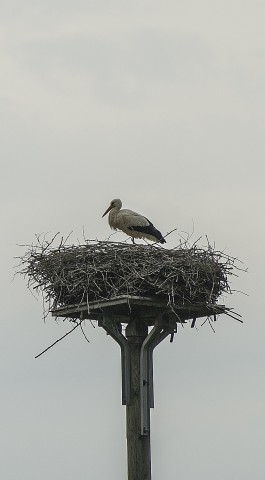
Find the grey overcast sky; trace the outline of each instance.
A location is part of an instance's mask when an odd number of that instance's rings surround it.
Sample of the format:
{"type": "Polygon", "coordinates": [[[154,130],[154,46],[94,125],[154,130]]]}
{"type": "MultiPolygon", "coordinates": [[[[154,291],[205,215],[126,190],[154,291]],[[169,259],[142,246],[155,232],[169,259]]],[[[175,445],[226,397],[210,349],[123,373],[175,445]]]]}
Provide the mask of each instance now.
{"type": "MultiPolygon", "coordinates": [[[[249,294],[236,293],[220,300],[244,316],[244,325],[220,316],[214,334],[208,325],[191,330],[188,325],[180,331],[172,345],[166,340],[155,351],[155,408],[152,414],[152,467],[154,480],[181,478],[185,480],[263,480],[265,475],[264,288],[264,190],[265,168],[264,150],[265,84],[265,3],[258,0],[120,1],[2,0],[0,10],[1,226],[1,272],[2,318],[0,355],[1,393],[0,474],[2,480],[87,480],[125,480],[126,474],[125,412],[121,404],[120,360],[118,347],[102,330],[86,326],[89,345],[78,330],[36,361],[33,357],[69,329],[69,322],[57,323],[49,316],[44,324],[42,317],[42,301],[31,296],[22,277],[12,281],[15,256],[25,251],[16,244],[32,244],[36,233],[49,232],[51,236],[58,231],[66,237],[72,230],[71,243],[82,239],[83,227],[87,238],[106,239],[110,233],[106,218],[100,218],[112,198],[121,197],[125,206],[147,215],[163,233],[178,228],[169,238],[166,249],[177,245],[183,232],[193,232],[193,240],[206,235],[217,248],[241,259],[248,272],[232,278],[232,288],[249,294]]],[[[123,240],[125,235],[117,234],[112,239],[123,240]]]]}

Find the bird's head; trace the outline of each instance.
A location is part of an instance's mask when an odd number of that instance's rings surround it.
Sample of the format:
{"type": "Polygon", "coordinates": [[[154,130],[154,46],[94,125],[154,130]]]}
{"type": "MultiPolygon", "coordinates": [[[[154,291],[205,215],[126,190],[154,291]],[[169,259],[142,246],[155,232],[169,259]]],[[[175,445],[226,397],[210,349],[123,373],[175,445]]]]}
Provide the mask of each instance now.
{"type": "Polygon", "coordinates": [[[120,207],[121,209],[122,203],[120,199],[115,199],[113,200],[112,200],[109,206],[105,212],[102,216],[102,218],[111,210],[116,207],[119,211],[120,207]]]}

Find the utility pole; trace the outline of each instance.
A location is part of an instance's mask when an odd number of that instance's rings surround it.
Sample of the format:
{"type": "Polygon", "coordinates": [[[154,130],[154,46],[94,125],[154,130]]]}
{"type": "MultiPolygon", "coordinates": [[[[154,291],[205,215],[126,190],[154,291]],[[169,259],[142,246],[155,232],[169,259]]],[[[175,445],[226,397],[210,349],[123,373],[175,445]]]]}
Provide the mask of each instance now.
{"type": "MultiPolygon", "coordinates": [[[[151,461],[150,438],[150,431],[141,436],[141,427],[140,376],[140,368],[141,348],[144,341],[148,334],[148,327],[145,323],[138,320],[133,320],[126,328],[125,334],[127,339],[130,359],[131,383],[131,399],[130,404],[126,406],[127,440],[128,477],[128,480],[151,480],[151,461]]],[[[149,414],[150,417],[150,409],[149,414]]]]}
{"type": "Polygon", "coordinates": [[[154,408],[153,377],[153,351],[156,346],[171,334],[171,341],[179,323],[184,324],[188,320],[192,320],[191,327],[194,327],[197,318],[224,313],[230,310],[223,305],[182,305],[170,307],[166,301],[155,298],[138,297],[126,295],[106,300],[95,301],[88,303],[82,303],[58,308],[52,311],[53,316],[62,317],[97,320],[98,326],[103,328],[119,345],[121,349],[122,395],[122,404],[126,406],[127,457],[128,463],[128,480],[151,480],[150,418],[150,408],[154,408]],[[125,336],[122,332],[121,324],[126,325],[125,336]]]}

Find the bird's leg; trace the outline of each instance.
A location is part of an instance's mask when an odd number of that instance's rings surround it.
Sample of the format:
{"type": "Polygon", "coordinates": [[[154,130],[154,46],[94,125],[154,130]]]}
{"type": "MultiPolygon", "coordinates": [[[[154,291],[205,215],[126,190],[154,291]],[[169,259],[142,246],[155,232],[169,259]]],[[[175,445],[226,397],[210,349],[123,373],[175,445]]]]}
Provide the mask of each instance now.
{"type": "Polygon", "coordinates": [[[132,242],[135,246],[135,242],[134,237],[131,237],[132,242]]]}

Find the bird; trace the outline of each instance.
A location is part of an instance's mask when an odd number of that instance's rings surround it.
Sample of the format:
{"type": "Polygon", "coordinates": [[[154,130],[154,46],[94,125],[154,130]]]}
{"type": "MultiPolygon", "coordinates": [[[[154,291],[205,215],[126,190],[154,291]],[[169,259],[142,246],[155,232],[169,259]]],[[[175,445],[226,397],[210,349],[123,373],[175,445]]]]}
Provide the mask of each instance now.
{"type": "Polygon", "coordinates": [[[158,242],[163,244],[167,242],[166,241],[159,230],[157,230],[151,222],[144,216],[131,210],[127,209],[121,209],[122,205],[122,201],[119,199],[115,199],[111,201],[109,206],[105,212],[102,216],[102,218],[109,212],[108,222],[111,228],[115,230],[119,229],[131,237],[133,244],[135,238],[145,238],[154,242],[158,242]]]}

